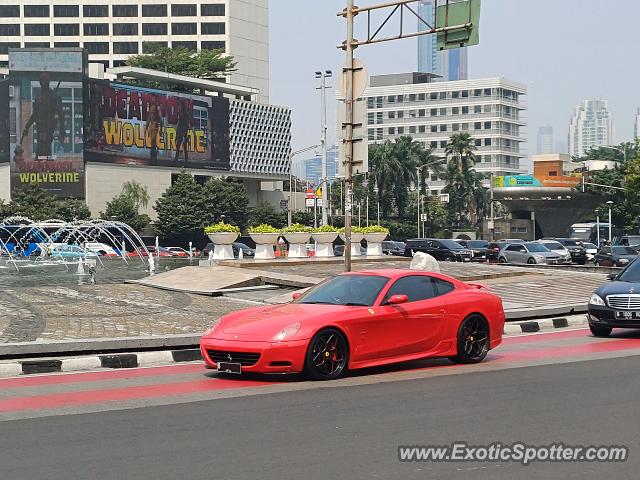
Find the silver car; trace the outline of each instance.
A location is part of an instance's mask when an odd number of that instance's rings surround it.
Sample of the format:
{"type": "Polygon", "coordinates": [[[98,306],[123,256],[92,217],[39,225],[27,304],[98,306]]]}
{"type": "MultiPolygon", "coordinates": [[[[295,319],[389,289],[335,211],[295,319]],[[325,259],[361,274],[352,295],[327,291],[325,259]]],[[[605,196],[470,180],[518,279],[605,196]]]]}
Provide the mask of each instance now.
{"type": "Polygon", "coordinates": [[[498,261],[501,263],[526,264],[557,264],[561,262],[561,258],[558,254],[551,251],[547,248],[539,243],[533,242],[524,242],[526,243],[508,244],[500,251],[498,261]]]}
{"type": "Polygon", "coordinates": [[[541,240],[536,243],[539,243],[560,256],[560,263],[571,264],[572,260],[571,253],[565,246],[558,242],[550,240],[541,240]]]}

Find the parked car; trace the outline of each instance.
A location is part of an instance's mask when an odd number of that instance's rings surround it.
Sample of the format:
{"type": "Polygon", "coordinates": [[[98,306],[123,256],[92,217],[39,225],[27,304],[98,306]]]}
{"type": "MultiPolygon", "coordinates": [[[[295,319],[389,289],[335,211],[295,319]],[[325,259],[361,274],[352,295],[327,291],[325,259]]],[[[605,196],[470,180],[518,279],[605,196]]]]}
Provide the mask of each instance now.
{"type": "Polygon", "coordinates": [[[405,243],[396,241],[387,240],[382,242],[382,248],[383,254],[390,255],[397,255],[401,256],[404,255],[405,243]]]}
{"type": "Polygon", "coordinates": [[[442,261],[450,261],[469,262],[472,258],[472,254],[470,250],[464,248],[458,243],[453,240],[447,239],[409,239],[406,243],[404,256],[412,257],[417,252],[421,252],[426,253],[432,256],[437,260],[442,261]]]}
{"type": "Polygon", "coordinates": [[[188,257],[189,255],[188,251],[181,247],[166,247],[168,251],[169,251],[175,254],[175,256],[180,257],[188,257]]]}
{"type": "Polygon", "coordinates": [[[518,243],[522,244],[523,243],[527,243],[525,240],[521,239],[500,239],[499,242],[509,243],[511,244],[518,243]]]}
{"type": "Polygon", "coordinates": [[[598,248],[595,244],[587,242],[584,242],[583,245],[586,251],[587,261],[588,262],[589,262],[593,261],[596,254],[597,254],[598,248]]]}
{"type": "Polygon", "coordinates": [[[120,255],[116,250],[109,245],[104,243],[92,242],[88,242],[84,244],[84,249],[102,256],[115,257],[119,257],[120,255]]]}
{"type": "MultiPolygon", "coordinates": [[[[255,251],[256,250],[241,242],[234,242],[232,246],[234,257],[238,257],[241,249],[243,253],[243,257],[255,257],[255,251]]],[[[202,251],[202,257],[209,257],[209,252],[214,250],[216,244],[209,242],[202,251]]]]}
{"type": "MultiPolygon", "coordinates": [[[[334,254],[334,256],[343,256],[344,254],[344,245],[337,245],[333,248],[334,254]]],[[[367,251],[368,250],[361,245],[360,246],[360,251],[361,255],[366,255],[367,251]]]]}
{"type": "Polygon", "coordinates": [[[155,246],[146,246],[146,248],[149,252],[151,254],[158,257],[177,257],[177,255],[166,248],[164,247],[158,247],[157,251],[155,246]]]}
{"type": "Polygon", "coordinates": [[[629,246],[633,248],[636,252],[640,251],[640,235],[626,235],[622,237],[621,238],[619,244],[623,246],[629,246]]]}
{"type": "Polygon", "coordinates": [[[554,240],[539,240],[538,243],[539,243],[560,256],[560,263],[571,264],[572,262],[572,257],[570,252],[565,246],[558,242],[554,240]]]}
{"type": "Polygon", "coordinates": [[[465,248],[469,249],[472,254],[472,261],[478,261],[483,262],[487,260],[487,251],[489,244],[489,242],[485,240],[463,240],[459,239],[455,241],[465,248]]]}
{"type": "Polygon", "coordinates": [[[590,329],[593,335],[599,337],[605,337],[610,335],[613,328],[640,328],[640,295],[634,292],[640,292],[640,262],[631,262],[618,274],[612,274],[608,277],[611,282],[599,287],[591,296],[588,307],[588,320],[590,329]]]}
{"type": "Polygon", "coordinates": [[[615,266],[620,267],[624,267],[636,259],[638,256],[637,252],[631,247],[627,246],[603,246],[594,257],[594,262],[596,266],[606,266],[610,267],[615,266]]]}
{"type": "Polygon", "coordinates": [[[586,249],[584,248],[582,240],[573,238],[553,238],[552,240],[556,241],[564,246],[571,254],[572,262],[583,265],[587,263],[587,258],[586,249]]]}
{"type": "Polygon", "coordinates": [[[98,256],[97,253],[85,250],[79,246],[75,245],[60,244],[56,244],[49,250],[49,254],[51,257],[64,258],[94,258],[98,256]]]}
{"type": "Polygon", "coordinates": [[[508,245],[507,243],[500,241],[490,242],[487,247],[487,251],[486,258],[487,262],[492,263],[497,263],[499,260],[499,253],[504,247],[508,245]]]}
{"type": "Polygon", "coordinates": [[[520,243],[509,244],[500,251],[499,256],[499,263],[526,264],[556,264],[561,261],[560,256],[539,243],[530,242],[520,243]]]}

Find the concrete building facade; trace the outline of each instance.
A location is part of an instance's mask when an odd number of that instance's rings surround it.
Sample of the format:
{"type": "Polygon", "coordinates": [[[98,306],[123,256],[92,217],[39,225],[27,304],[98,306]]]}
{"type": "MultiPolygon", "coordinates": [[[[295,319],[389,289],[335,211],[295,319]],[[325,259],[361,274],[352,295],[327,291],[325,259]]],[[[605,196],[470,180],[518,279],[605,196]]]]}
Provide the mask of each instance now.
{"type": "Polygon", "coordinates": [[[268,0],[57,0],[53,3],[45,0],[7,0],[0,3],[0,64],[7,65],[9,48],[40,48],[83,47],[89,52],[89,62],[101,62],[106,68],[122,66],[130,55],[144,53],[150,44],[157,43],[171,47],[180,46],[195,50],[208,49],[220,49],[233,56],[237,62],[237,70],[226,79],[228,83],[240,85],[248,85],[260,89],[260,100],[266,103],[269,97],[269,55],[268,0]]]}
{"type": "MultiPolygon", "coordinates": [[[[407,135],[431,148],[435,156],[444,157],[444,149],[452,134],[459,132],[468,132],[472,137],[476,146],[476,170],[483,173],[498,175],[515,175],[526,173],[520,163],[525,154],[521,146],[525,143],[526,121],[524,117],[526,106],[523,97],[527,91],[524,85],[501,78],[492,78],[445,82],[433,82],[430,74],[409,73],[377,76],[371,77],[370,85],[363,94],[366,106],[367,137],[369,144],[392,140],[407,135]]],[[[431,173],[429,184],[432,193],[437,195],[444,186],[444,182],[431,173]]]]}
{"type": "Polygon", "coordinates": [[[537,139],[537,145],[536,154],[550,154],[554,152],[554,139],[553,128],[550,126],[541,126],[538,128],[537,139]]]}
{"type": "Polygon", "coordinates": [[[612,116],[608,108],[608,104],[606,100],[599,100],[585,99],[580,105],[575,108],[570,124],[568,137],[569,151],[570,156],[581,157],[594,146],[603,145],[609,145],[613,143],[613,123],[612,116]]]}

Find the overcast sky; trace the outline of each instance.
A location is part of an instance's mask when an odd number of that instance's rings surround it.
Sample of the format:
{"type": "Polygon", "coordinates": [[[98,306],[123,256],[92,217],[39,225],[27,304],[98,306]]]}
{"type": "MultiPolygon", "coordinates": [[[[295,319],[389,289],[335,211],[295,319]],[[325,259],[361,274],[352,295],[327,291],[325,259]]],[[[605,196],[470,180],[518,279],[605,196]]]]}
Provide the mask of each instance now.
{"type": "MultiPolygon", "coordinates": [[[[613,115],[615,142],[630,140],[633,134],[634,115],[640,104],[638,78],[640,71],[637,52],[640,0],[483,0],[480,27],[480,45],[469,48],[469,78],[478,78],[499,76],[525,84],[528,88],[527,103],[527,153],[535,153],[538,126],[547,124],[553,127],[556,141],[566,142],[569,121],[574,108],[584,98],[598,98],[608,100],[613,115]]],[[[270,0],[270,103],[291,107],[293,113],[293,148],[297,149],[318,143],[320,135],[319,115],[320,103],[314,71],[321,69],[330,69],[338,73],[343,63],[344,53],[335,46],[344,40],[346,22],[335,14],[346,5],[346,0],[270,0]]],[[[364,46],[356,50],[356,56],[364,61],[370,74],[377,74],[414,71],[417,67],[417,39],[405,39],[383,44],[364,46]]],[[[330,142],[335,139],[335,102],[328,101],[330,142]]],[[[366,16],[356,17],[356,30],[366,29],[366,16]]],[[[359,0],[359,6],[372,5],[380,0],[359,0]]],[[[333,100],[334,92],[332,88],[329,99],[333,100]]]]}

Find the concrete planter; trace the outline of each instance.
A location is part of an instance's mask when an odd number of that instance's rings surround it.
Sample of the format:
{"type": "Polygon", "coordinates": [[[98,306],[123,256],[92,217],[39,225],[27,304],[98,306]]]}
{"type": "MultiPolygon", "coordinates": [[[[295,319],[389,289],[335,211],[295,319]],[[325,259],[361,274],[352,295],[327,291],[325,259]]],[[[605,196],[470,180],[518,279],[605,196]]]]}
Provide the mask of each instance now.
{"type": "Polygon", "coordinates": [[[388,234],[383,232],[384,233],[367,233],[363,236],[367,242],[367,256],[372,256],[383,255],[382,248],[382,241],[385,240],[388,234]]]}
{"type": "Polygon", "coordinates": [[[338,232],[317,232],[312,234],[313,239],[317,244],[315,255],[317,257],[323,258],[334,257],[333,247],[333,243],[338,236],[338,232]]]}
{"type": "MultiPolygon", "coordinates": [[[[361,256],[360,243],[364,238],[364,234],[360,233],[351,233],[351,257],[361,256]]],[[[345,235],[341,232],[340,237],[345,241],[345,235]]]]}
{"type": "Polygon", "coordinates": [[[213,258],[219,260],[234,259],[232,244],[235,242],[239,235],[237,232],[220,232],[216,233],[206,234],[214,245],[213,258]]]}
{"type": "Polygon", "coordinates": [[[277,242],[280,235],[279,233],[250,233],[250,236],[256,244],[255,255],[254,259],[271,259],[275,258],[274,250],[273,247],[277,242]]]}
{"type": "Polygon", "coordinates": [[[288,258],[306,258],[307,256],[306,245],[308,242],[311,235],[310,233],[300,232],[294,232],[290,233],[285,233],[284,236],[289,244],[288,258]]]}

